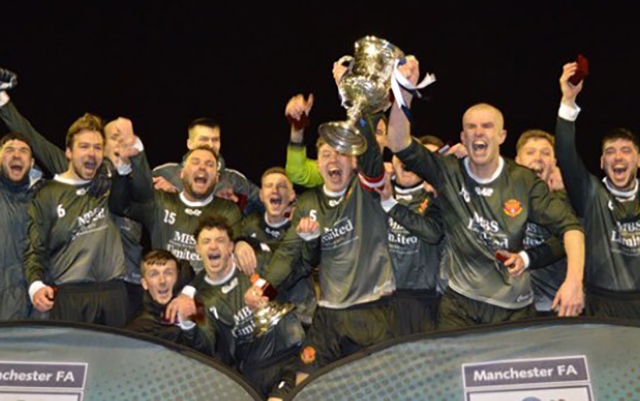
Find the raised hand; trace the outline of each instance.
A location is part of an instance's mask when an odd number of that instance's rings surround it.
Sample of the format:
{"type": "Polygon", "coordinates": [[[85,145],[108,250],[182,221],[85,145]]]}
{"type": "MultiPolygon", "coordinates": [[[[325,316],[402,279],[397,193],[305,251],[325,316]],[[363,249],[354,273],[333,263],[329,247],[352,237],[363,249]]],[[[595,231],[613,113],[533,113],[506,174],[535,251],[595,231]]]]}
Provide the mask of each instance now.
{"type": "Polygon", "coordinates": [[[134,147],[136,141],[136,137],[134,133],[132,122],[131,120],[120,116],[114,123],[119,134],[118,139],[118,155],[124,163],[129,163],[129,158],[138,154],[139,150],[134,147]]]}
{"type": "Polygon", "coordinates": [[[4,91],[9,90],[15,87],[18,82],[16,74],[6,69],[0,68],[0,91],[4,91]]]}
{"type": "Polygon", "coordinates": [[[296,226],[296,231],[299,236],[306,241],[314,239],[320,236],[320,226],[318,222],[310,217],[301,218],[297,227],[296,226]]]}
{"type": "Polygon", "coordinates": [[[577,85],[573,85],[568,79],[575,74],[578,69],[578,65],[577,62],[572,62],[564,65],[562,74],[559,80],[561,90],[562,94],[562,102],[569,106],[574,107],[576,98],[583,88],[584,80],[580,81],[577,85]]]}
{"type": "Polygon", "coordinates": [[[153,183],[154,189],[169,193],[177,193],[179,192],[176,186],[175,186],[168,181],[168,180],[163,177],[157,176],[159,177],[153,177],[153,183]]]}
{"type": "Polygon", "coordinates": [[[292,126],[292,130],[298,131],[306,128],[309,124],[308,116],[313,106],[314,100],[313,94],[309,94],[307,100],[301,93],[292,97],[287,104],[285,108],[285,115],[287,119],[292,126]]]}

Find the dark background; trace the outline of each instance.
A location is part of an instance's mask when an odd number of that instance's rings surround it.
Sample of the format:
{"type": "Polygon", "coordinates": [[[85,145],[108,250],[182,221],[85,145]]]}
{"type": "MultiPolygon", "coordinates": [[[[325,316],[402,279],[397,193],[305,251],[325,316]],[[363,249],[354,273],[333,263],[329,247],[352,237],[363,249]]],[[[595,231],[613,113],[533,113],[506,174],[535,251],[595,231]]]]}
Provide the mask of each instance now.
{"type": "Polygon", "coordinates": [[[435,72],[438,81],[426,90],[430,101],[415,104],[415,135],[434,134],[450,141],[458,141],[462,112],[475,102],[486,101],[503,110],[509,135],[502,153],[513,157],[517,136],[527,128],[553,129],[560,98],[558,82],[562,65],[582,53],[590,59],[590,74],[578,102],[583,110],[578,123],[579,149],[592,172],[599,173],[600,138],[608,129],[621,125],[638,132],[640,125],[638,101],[640,53],[637,14],[631,9],[633,2],[500,1],[475,3],[414,1],[394,2],[328,2],[270,3],[264,2],[142,3],[75,6],[24,1],[1,4],[0,11],[0,65],[18,73],[20,85],[9,94],[21,112],[54,143],[61,145],[68,126],[87,110],[108,119],[122,115],[133,119],[136,133],[143,139],[151,165],[180,160],[186,148],[187,124],[196,117],[209,116],[222,122],[222,151],[228,164],[257,182],[262,171],[274,165],[284,165],[288,132],[283,107],[294,93],[314,93],[316,102],[306,140],[312,157],[318,123],[345,119],[331,75],[332,63],[342,55],[353,53],[353,42],[369,33],[386,39],[419,58],[423,72],[435,72]]]}

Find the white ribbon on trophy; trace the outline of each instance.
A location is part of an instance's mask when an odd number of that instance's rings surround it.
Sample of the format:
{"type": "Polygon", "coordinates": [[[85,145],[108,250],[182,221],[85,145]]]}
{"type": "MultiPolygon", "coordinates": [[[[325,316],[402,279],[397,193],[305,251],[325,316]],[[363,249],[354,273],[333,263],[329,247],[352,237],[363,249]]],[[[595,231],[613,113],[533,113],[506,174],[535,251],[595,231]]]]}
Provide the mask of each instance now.
{"type": "MultiPolygon", "coordinates": [[[[435,74],[427,73],[423,80],[415,86],[405,78],[399,70],[399,66],[406,61],[399,59],[395,61],[393,75],[391,81],[391,88],[397,104],[405,114],[411,121],[411,115],[402,95],[401,87],[410,92],[415,96],[421,98],[422,96],[418,90],[425,88],[436,81],[435,74]]],[[[407,56],[408,58],[413,56],[407,56]]]]}

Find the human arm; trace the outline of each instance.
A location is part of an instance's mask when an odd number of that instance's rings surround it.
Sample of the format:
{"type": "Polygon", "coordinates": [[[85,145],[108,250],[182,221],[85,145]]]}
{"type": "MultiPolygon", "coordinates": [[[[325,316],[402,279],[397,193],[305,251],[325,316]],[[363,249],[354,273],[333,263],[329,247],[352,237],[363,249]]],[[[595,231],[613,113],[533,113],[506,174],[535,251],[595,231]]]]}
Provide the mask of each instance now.
{"type": "Polygon", "coordinates": [[[320,173],[316,162],[307,158],[306,153],[306,148],[304,142],[304,131],[308,123],[308,116],[313,105],[313,96],[311,93],[307,100],[303,95],[299,94],[290,99],[285,108],[285,115],[290,124],[290,137],[289,144],[287,148],[287,157],[285,166],[285,170],[288,177],[294,184],[309,188],[323,184],[323,179],[320,173]]]}
{"type": "MultiPolygon", "coordinates": [[[[21,115],[5,91],[0,91],[0,117],[9,129],[9,130],[23,134],[30,142],[33,155],[40,166],[48,171],[51,175],[64,172],[68,166],[67,160],[64,153],[60,148],[48,141],[45,137],[38,133],[28,120],[21,115]]],[[[0,88],[5,83],[9,82],[15,74],[11,73],[4,69],[0,68],[0,88]]],[[[14,88],[12,86],[4,85],[8,89],[14,88]]]]}
{"type": "Polygon", "coordinates": [[[564,233],[563,240],[564,246],[567,256],[567,273],[566,278],[558,290],[552,305],[552,310],[558,309],[558,316],[576,316],[580,314],[583,308],[583,281],[585,256],[585,243],[584,232],[577,230],[569,230],[564,233]]]}
{"type": "Polygon", "coordinates": [[[54,295],[54,291],[52,287],[45,284],[48,236],[50,232],[50,221],[46,212],[47,208],[44,200],[46,193],[42,193],[31,201],[27,208],[28,222],[27,235],[27,248],[24,255],[25,276],[28,285],[30,299],[35,308],[41,312],[45,312],[49,310],[53,307],[54,295]]]}
{"type": "Polygon", "coordinates": [[[575,128],[575,121],[580,110],[576,103],[577,96],[581,91],[585,81],[573,86],[568,79],[577,71],[577,63],[568,63],[563,66],[563,72],[559,81],[562,94],[562,98],[556,125],[555,146],[555,152],[569,198],[578,216],[584,217],[590,199],[589,195],[592,183],[590,179],[591,175],[577,151],[575,128]]]}

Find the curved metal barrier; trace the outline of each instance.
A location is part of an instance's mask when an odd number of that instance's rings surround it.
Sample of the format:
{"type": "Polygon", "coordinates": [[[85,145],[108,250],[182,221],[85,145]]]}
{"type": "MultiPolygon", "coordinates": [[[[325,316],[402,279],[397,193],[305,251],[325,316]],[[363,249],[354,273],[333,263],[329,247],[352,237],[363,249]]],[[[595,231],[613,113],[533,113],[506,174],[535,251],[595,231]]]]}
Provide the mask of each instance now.
{"type": "Polygon", "coordinates": [[[150,337],[115,329],[92,325],[51,322],[0,322],[0,400],[22,400],[26,401],[115,400],[257,400],[261,397],[241,376],[210,358],[184,347],[150,337]]]}
{"type": "Polygon", "coordinates": [[[289,396],[293,400],[417,400],[516,401],[605,400],[640,400],[640,327],[633,322],[583,318],[565,319],[540,319],[460,330],[416,335],[377,345],[330,365],[312,375],[289,396]]]}

